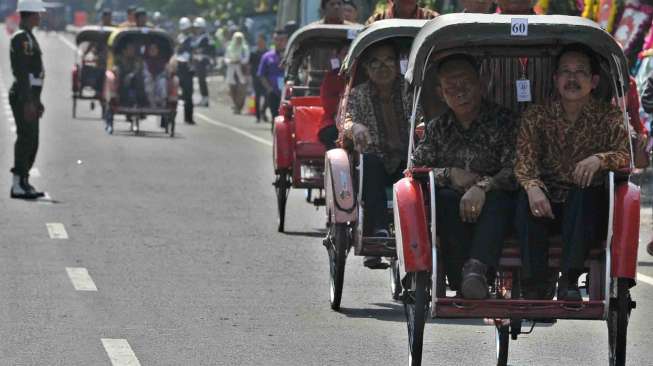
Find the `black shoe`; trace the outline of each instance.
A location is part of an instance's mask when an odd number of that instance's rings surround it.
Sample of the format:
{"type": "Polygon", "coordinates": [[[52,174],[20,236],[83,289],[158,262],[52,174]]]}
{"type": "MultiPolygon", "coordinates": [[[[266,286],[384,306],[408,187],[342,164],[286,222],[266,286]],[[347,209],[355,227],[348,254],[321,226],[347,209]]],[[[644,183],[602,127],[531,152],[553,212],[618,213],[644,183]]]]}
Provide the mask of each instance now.
{"type": "Polygon", "coordinates": [[[558,281],[557,299],[564,301],[582,301],[582,297],[578,285],[578,279],[574,280],[569,278],[567,275],[562,275],[558,281]]]}
{"type": "Polygon", "coordinates": [[[487,270],[487,266],[481,262],[475,259],[469,259],[462,268],[462,279],[461,290],[462,294],[465,299],[484,299],[488,297],[488,286],[486,276],[487,270]]]}
{"type": "Polygon", "coordinates": [[[188,121],[185,121],[186,124],[191,125],[195,125],[196,123],[192,120],[188,121]]]}
{"type": "Polygon", "coordinates": [[[25,188],[23,189],[31,195],[37,198],[44,197],[46,193],[38,191],[29,183],[28,177],[23,177],[22,180],[21,185],[25,188]]]}
{"type": "Polygon", "coordinates": [[[366,256],[364,259],[364,266],[371,269],[387,269],[387,264],[383,263],[381,257],[370,256],[366,256]]]}

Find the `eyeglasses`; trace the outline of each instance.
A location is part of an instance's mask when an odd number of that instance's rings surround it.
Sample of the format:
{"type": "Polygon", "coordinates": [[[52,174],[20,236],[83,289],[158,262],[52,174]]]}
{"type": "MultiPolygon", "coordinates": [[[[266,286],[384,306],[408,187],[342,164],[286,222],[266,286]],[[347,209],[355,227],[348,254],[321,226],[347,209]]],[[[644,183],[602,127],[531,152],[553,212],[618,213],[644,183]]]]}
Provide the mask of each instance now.
{"type": "Polygon", "coordinates": [[[557,74],[561,77],[568,79],[574,77],[572,78],[579,79],[587,79],[591,77],[591,73],[587,70],[586,69],[572,70],[563,69],[558,71],[557,74]]]}
{"type": "Polygon", "coordinates": [[[388,68],[394,68],[396,65],[396,60],[393,58],[386,58],[382,59],[374,58],[372,59],[371,59],[368,65],[370,69],[377,70],[384,66],[388,68]]]}

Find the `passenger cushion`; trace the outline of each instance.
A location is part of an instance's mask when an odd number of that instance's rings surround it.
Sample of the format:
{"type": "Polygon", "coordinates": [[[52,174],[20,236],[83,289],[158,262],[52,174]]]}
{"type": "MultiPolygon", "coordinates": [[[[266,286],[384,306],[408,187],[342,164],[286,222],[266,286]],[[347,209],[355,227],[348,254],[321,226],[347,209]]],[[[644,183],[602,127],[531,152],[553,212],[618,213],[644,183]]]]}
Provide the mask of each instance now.
{"type": "Polygon", "coordinates": [[[318,135],[321,120],[324,112],[322,107],[318,106],[295,106],[294,111],[295,137],[296,145],[296,155],[299,157],[323,157],[325,153],[325,149],[323,145],[319,140],[318,135]]]}

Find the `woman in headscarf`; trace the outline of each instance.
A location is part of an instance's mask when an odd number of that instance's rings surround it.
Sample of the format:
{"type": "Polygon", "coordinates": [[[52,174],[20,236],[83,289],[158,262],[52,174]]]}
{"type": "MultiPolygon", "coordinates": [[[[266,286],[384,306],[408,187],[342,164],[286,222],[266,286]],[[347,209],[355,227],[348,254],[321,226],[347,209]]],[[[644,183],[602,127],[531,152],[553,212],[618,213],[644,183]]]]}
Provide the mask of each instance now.
{"type": "Polygon", "coordinates": [[[245,75],[244,68],[249,62],[250,53],[249,48],[245,40],[243,33],[239,32],[235,32],[226,50],[225,59],[227,66],[226,80],[229,86],[230,95],[234,104],[233,109],[234,113],[239,114],[243,108],[245,97],[245,87],[247,83],[245,75]]]}

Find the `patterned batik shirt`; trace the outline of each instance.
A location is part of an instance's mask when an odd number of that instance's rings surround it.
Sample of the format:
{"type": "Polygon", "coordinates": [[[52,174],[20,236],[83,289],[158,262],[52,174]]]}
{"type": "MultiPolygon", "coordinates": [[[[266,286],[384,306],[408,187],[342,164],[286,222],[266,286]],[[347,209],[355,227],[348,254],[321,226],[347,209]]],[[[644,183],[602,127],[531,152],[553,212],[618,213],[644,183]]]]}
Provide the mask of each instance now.
{"type": "Polygon", "coordinates": [[[573,175],[577,163],[593,155],[600,159],[602,173],[594,176],[592,186],[602,185],[606,171],[630,167],[630,159],[628,133],[624,125],[622,112],[613,105],[592,99],[582,110],[577,122],[569,122],[565,119],[562,104],[558,101],[546,106],[542,105],[533,105],[523,114],[517,140],[517,154],[515,173],[517,180],[525,190],[537,186],[546,191],[553,202],[564,202],[570,189],[575,186],[573,175]]]}
{"type": "Polygon", "coordinates": [[[513,190],[517,188],[513,173],[515,138],[516,128],[515,119],[510,111],[496,104],[483,101],[479,117],[466,129],[457,120],[451,109],[428,123],[424,138],[413,153],[412,160],[415,166],[425,166],[434,168],[435,177],[437,186],[444,187],[450,186],[449,173],[450,168],[459,168],[481,175],[480,181],[484,181],[486,190],[500,189],[505,190],[513,190]]]}
{"type": "Polygon", "coordinates": [[[410,123],[411,101],[409,93],[405,92],[407,86],[398,78],[393,85],[391,96],[388,102],[382,100],[375,85],[369,81],[363,83],[353,88],[348,95],[344,122],[340,127],[342,135],[341,140],[353,140],[353,124],[360,124],[368,128],[370,139],[365,152],[380,156],[383,160],[388,173],[396,172],[401,162],[405,162],[408,151],[410,123]],[[392,115],[387,115],[383,112],[385,108],[383,103],[387,103],[391,103],[392,115]]]}

